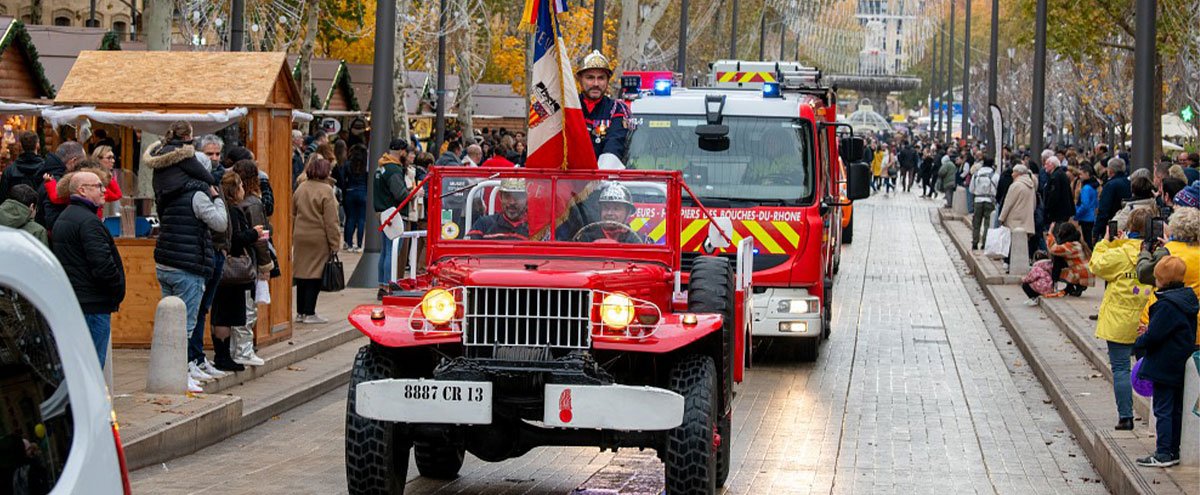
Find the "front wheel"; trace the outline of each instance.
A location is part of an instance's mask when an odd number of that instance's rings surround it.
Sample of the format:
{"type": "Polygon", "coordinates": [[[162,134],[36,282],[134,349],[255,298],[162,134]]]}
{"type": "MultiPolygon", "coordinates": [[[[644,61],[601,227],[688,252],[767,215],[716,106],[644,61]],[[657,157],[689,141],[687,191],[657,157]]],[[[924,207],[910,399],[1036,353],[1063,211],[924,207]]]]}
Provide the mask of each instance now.
{"type": "Polygon", "coordinates": [[[669,431],[664,456],[666,492],[675,495],[713,495],[716,491],[718,450],[715,441],[719,429],[717,407],[718,399],[717,392],[718,382],[715,365],[711,357],[692,354],[676,364],[670,374],[670,388],[685,398],[684,411],[682,425],[669,431]]]}
{"type": "Polygon", "coordinates": [[[456,478],[464,462],[465,450],[463,446],[445,442],[427,442],[419,441],[414,444],[414,451],[415,463],[421,476],[434,479],[449,480],[456,478]]]}
{"type": "Polygon", "coordinates": [[[370,419],[356,414],[356,388],[358,384],[370,381],[393,378],[397,368],[394,361],[380,349],[369,344],[360,349],[355,359],[351,374],[347,404],[345,438],[345,456],[348,493],[352,495],[394,495],[403,494],[406,481],[411,440],[395,423],[370,419]]]}

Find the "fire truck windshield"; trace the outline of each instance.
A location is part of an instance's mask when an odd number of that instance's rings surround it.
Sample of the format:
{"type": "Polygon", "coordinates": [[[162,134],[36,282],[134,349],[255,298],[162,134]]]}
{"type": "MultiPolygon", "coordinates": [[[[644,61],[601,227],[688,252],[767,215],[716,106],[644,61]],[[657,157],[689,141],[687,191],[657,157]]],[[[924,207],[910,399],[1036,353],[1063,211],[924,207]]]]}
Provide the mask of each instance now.
{"type": "Polygon", "coordinates": [[[682,170],[686,182],[699,197],[724,200],[796,205],[810,203],[814,195],[812,130],[810,122],[800,119],[739,116],[725,116],[723,123],[729,127],[729,148],[723,151],[705,151],[699,146],[695,128],[706,123],[703,116],[681,116],[643,115],[635,119],[636,129],[631,133],[628,164],[631,169],[682,170]]]}

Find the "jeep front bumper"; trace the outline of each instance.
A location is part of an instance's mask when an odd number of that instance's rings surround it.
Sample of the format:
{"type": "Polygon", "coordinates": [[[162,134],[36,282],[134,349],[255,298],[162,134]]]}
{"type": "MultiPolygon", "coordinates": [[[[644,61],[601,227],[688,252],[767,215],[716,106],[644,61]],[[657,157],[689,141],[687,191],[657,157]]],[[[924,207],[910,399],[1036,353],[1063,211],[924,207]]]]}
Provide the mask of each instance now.
{"type": "MultiPolygon", "coordinates": [[[[544,387],[543,423],[548,427],[629,431],[650,431],[671,429],[681,425],[685,399],[673,391],[647,386],[556,384],[546,383],[544,387]]],[[[385,421],[409,423],[475,425],[492,424],[493,384],[487,381],[462,381],[419,379],[386,379],[358,384],[356,390],[356,413],[363,417],[385,421]]]]}

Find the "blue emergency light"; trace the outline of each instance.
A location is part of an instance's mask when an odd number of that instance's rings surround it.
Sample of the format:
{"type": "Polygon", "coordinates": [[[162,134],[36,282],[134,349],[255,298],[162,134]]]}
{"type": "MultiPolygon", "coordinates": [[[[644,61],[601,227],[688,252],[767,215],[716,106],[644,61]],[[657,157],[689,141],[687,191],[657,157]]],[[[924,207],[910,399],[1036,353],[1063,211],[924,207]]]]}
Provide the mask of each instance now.
{"type": "Polygon", "coordinates": [[[762,88],[764,98],[778,98],[782,97],[780,89],[780,84],[776,82],[764,82],[762,88]]]}
{"type": "Polygon", "coordinates": [[[671,80],[664,79],[662,80],[655,80],[653,87],[653,94],[657,96],[668,96],[671,94],[672,82],[671,80]]]}

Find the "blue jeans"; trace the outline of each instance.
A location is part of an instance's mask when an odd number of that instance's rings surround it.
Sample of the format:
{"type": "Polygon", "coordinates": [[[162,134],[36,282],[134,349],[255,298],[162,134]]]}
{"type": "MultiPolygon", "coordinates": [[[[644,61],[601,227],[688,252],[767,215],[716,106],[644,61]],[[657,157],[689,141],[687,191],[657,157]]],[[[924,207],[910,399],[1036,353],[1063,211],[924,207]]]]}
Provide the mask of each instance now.
{"type": "Polygon", "coordinates": [[[85,320],[98,355],[100,366],[102,369],[105,364],[108,344],[111,333],[111,314],[107,313],[92,313],[90,314],[84,314],[85,320]]]}
{"type": "Polygon", "coordinates": [[[188,347],[187,352],[189,362],[198,362],[205,357],[203,350],[203,338],[208,314],[213,302],[217,288],[219,284],[225,258],[224,254],[216,251],[213,258],[214,264],[214,271],[205,284],[195,323],[188,335],[188,347]]]}
{"type": "MultiPolygon", "coordinates": [[[[189,344],[193,335],[197,322],[204,293],[205,281],[203,276],[180,270],[165,270],[156,267],[157,278],[160,284],[162,297],[174,296],[178,297],[184,302],[187,313],[185,327],[189,344]]],[[[189,362],[195,360],[189,345],[189,362]]]]}
{"type": "Polygon", "coordinates": [[[356,189],[345,190],[345,197],[344,208],[345,212],[344,241],[346,245],[353,247],[362,247],[365,230],[366,202],[366,189],[356,189]]]}
{"type": "Polygon", "coordinates": [[[1133,418],[1132,405],[1131,364],[1130,358],[1133,344],[1124,344],[1107,341],[1109,359],[1113,377],[1113,391],[1118,412],[1119,419],[1133,418]]]}
{"type": "Polygon", "coordinates": [[[1169,385],[1154,381],[1153,392],[1153,410],[1156,420],[1156,456],[1161,458],[1166,455],[1179,459],[1182,436],[1182,424],[1184,385],[1169,385]]]}
{"type": "MultiPolygon", "coordinates": [[[[378,278],[380,286],[387,286],[391,281],[391,264],[392,240],[384,233],[380,232],[380,239],[382,244],[381,248],[381,252],[378,264],[378,278]]],[[[398,219],[393,221],[399,221],[398,219]]]]}

